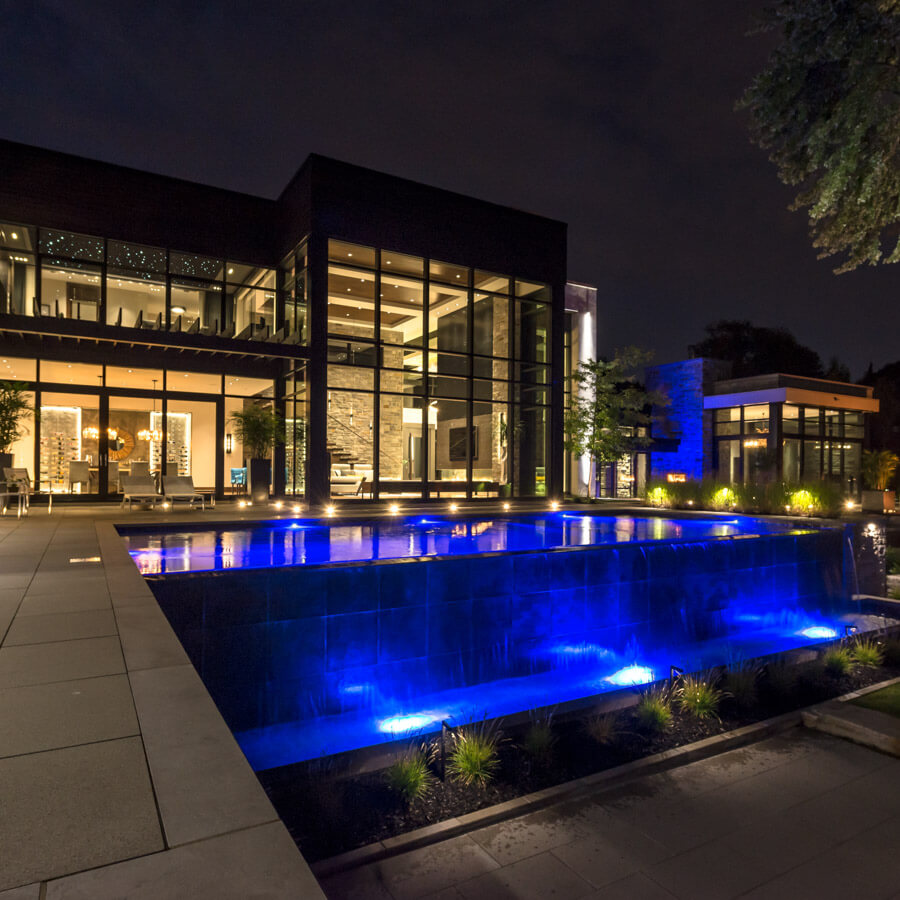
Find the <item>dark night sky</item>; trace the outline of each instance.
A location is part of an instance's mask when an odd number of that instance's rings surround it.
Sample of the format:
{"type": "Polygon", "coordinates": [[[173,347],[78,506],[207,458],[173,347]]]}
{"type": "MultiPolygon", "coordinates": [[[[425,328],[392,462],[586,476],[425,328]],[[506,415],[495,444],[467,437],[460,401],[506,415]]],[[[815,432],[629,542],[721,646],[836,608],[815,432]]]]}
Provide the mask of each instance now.
{"type": "Polygon", "coordinates": [[[837,354],[858,378],[870,360],[880,365],[898,358],[900,266],[879,267],[835,277],[832,262],[815,260],[803,214],[786,211],[791,197],[762,152],[749,143],[733,103],[767,55],[765,40],[745,37],[756,2],[711,0],[628,3],[462,0],[455,2],[264,2],[252,4],[25,1],[0,5],[0,133],[2,137],[265,196],[276,197],[309,152],[317,152],[569,222],[569,277],[598,286],[603,350],[631,342],[654,348],[659,362],[681,358],[709,320],[745,317],[760,325],[787,327],[824,357],[837,354]]]}

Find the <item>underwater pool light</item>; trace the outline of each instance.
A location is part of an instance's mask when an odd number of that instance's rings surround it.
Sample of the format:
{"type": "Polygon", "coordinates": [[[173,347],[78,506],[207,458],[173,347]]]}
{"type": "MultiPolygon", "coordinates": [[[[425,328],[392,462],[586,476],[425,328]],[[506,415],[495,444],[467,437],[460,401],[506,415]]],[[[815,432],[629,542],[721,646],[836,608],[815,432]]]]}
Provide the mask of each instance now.
{"type": "Polygon", "coordinates": [[[440,713],[438,716],[419,713],[389,717],[378,722],[378,728],[381,732],[393,734],[403,734],[423,728],[440,720],[440,713]]]}
{"type": "Polygon", "coordinates": [[[837,630],[826,626],[812,626],[800,631],[801,635],[811,639],[823,640],[837,638],[837,630]]]}
{"type": "Polygon", "coordinates": [[[619,686],[624,686],[646,684],[654,681],[654,673],[650,667],[634,664],[619,670],[607,677],[606,681],[619,686]]]}

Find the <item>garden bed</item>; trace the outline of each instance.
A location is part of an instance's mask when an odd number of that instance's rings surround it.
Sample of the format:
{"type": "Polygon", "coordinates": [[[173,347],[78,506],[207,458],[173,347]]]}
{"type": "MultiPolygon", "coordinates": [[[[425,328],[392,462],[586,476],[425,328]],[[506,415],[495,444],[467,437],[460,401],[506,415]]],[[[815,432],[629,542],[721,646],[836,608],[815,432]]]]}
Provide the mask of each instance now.
{"type": "MultiPolygon", "coordinates": [[[[337,768],[341,764],[333,758],[286,766],[257,773],[267,793],[305,858],[312,862],[488,807],[537,791],[739,728],[784,712],[808,706],[900,675],[900,648],[894,640],[885,666],[857,666],[843,675],[827,671],[821,658],[789,669],[795,674],[785,679],[783,667],[778,667],[770,680],[764,671],[757,681],[756,702],[739,704],[734,697],[722,696],[716,717],[698,718],[672,702],[670,723],[664,730],[652,732],[638,722],[636,706],[615,713],[616,733],[601,743],[589,734],[590,717],[551,723],[554,742],[550,753],[536,754],[525,749],[533,739],[528,725],[505,731],[498,746],[498,763],[494,777],[484,786],[463,784],[447,775],[444,781],[434,776],[430,792],[408,804],[387,784],[386,770],[349,775],[337,768]]],[[[429,766],[435,776],[440,772],[439,757],[435,750],[429,766]]]]}

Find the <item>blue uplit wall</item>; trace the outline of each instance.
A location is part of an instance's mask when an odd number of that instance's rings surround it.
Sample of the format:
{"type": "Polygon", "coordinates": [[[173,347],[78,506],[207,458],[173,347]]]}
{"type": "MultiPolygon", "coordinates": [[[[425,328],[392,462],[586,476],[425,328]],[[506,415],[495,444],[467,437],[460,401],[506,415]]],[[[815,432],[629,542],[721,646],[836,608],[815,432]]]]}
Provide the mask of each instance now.
{"type": "Polygon", "coordinates": [[[699,358],[662,365],[648,367],[644,376],[648,389],[662,391],[671,401],[667,407],[653,410],[656,420],[653,425],[652,436],[664,439],[665,443],[650,448],[649,478],[664,479],[669,472],[682,473],[691,479],[699,480],[713,474],[711,416],[704,412],[703,401],[712,381],[725,375],[724,364],[718,361],[699,358]],[[678,448],[660,449],[674,445],[678,448]]]}
{"type": "Polygon", "coordinates": [[[635,643],[645,648],[674,647],[725,636],[744,613],[760,616],[812,603],[820,609],[843,602],[842,531],[828,531],[677,543],[663,542],[456,558],[177,575],[147,578],[149,583],[232,730],[240,731],[349,711],[372,703],[372,690],[401,702],[435,691],[549,670],[565,662],[546,648],[589,643],[623,654],[635,643]]]}

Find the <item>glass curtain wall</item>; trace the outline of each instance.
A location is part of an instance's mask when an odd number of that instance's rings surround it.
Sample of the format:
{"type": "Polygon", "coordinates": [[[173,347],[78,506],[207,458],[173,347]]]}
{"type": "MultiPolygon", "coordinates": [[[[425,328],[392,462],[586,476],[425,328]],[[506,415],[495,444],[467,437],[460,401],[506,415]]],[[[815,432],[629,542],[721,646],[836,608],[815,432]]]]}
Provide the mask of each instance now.
{"type": "Polygon", "coordinates": [[[94,322],[110,326],[207,335],[248,340],[306,341],[307,270],[305,242],[282,264],[280,284],[278,270],[174,250],[73,233],[0,222],[0,314],[38,316],[94,322]]]}
{"type": "Polygon", "coordinates": [[[715,410],[714,429],[718,477],[733,483],[761,483],[775,478],[780,464],[781,480],[788,484],[825,479],[841,484],[845,491],[853,493],[859,489],[860,465],[864,432],[864,413],[785,403],[752,405],[715,410]],[[781,448],[773,448],[770,433],[780,417],[781,448]]]}
{"type": "Polygon", "coordinates": [[[332,496],[419,497],[424,493],[436,497],[538,495],[546,493],[547,444],[549,435],[550,293],[548,286],[439,261],[332,240],[329,244],[328,295],[328,444],[332,496]]]}
{"type": "Polygon", "coordinates": [[[285,441],[286,493],[297,496],[305,495],[306,483],[308,392],[306,376],[306,367],[302,364],[286,377],[285,394],[285,441]]]}

